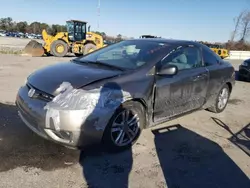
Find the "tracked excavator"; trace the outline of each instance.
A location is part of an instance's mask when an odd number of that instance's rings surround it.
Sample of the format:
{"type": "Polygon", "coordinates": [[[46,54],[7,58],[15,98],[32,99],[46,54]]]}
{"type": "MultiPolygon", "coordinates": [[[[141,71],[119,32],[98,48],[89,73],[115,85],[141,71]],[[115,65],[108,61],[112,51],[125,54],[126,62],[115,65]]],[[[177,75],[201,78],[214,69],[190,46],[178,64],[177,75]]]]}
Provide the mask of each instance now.
{"type": "Polygon", "coordinates": [[[42,32],[42,37],[44,41],[44,45],[40,43],[35,40],[31,40],[25,47],[23,51],[24,54],[29,55],[34,57],[46,55],[52,55],[58,57],[64,57],[68,53],[73,53],[77,56],[81,56],[89,53],[105,46],[104,41],[102,36],[96,33],[90,31],[90,25],[87,32],[87,22],[76,20],[70,20],[66,22],[67,32],[58,32],[55,36],[49,35],[44,29],[42,32]]]}

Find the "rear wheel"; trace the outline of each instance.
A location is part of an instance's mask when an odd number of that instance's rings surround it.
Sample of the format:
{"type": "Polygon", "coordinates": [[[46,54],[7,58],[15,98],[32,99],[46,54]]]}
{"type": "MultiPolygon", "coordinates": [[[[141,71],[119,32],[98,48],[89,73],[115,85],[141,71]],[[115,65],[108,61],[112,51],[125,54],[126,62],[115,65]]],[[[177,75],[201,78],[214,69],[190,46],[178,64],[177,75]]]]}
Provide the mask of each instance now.
{"type": "Polygon", "coordinates": [[[68,52],[68,47],[67,43],[63,42],[65,41],[59,40],[54,41],[51,45],[51,54],[57,57],[64,57],[68,52]]]}
{"type": "Polygon", "coordinates": [[[85,45],[84,50],[84,55],[85,55],[91,52],[96,50],[97,49],[96,45],[92,44],[93,43],[89,43],[85,45]]]}
{"type": "Polygon", "coordinates": [[[130,101],[123,104],[116,111],[110,120],[105,130],[103,138],[103,141],[105,145],[109,151],[121,151],[126,149],[130,147],[135,143],[141,132],[141,131],[145,124],[145,115],[143,106],[138,102],[134,102],[130,101]]]}
{"type": "Polygon", "coordinates": [[[225,84],[221,89],[217,96],[214,106],[213,106],[207,109],[210,111],[215,113],[219,113],[223,112],[226,107],[230,96],[230,92],[229,88],[227,84],[225,84]]]}

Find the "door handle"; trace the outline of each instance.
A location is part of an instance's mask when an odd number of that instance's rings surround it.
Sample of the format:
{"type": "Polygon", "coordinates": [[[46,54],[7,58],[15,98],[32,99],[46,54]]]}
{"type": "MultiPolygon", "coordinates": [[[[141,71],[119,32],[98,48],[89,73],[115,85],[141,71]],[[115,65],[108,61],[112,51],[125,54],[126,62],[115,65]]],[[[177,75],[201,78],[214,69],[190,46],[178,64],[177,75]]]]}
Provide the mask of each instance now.
{"type": "Polygon", "coordinates": [[[200,79],[205,76],[207,75],[204,74],[199,74],[201,75],[194,76],[193,81],[196,81],[200,79]]]}
{"type": "Polygon", "coordinates": [[[199,74],[197,77],[196,75],[193,79],[193,81],[196,81],[200,79],[201,77],[199,74]]]}

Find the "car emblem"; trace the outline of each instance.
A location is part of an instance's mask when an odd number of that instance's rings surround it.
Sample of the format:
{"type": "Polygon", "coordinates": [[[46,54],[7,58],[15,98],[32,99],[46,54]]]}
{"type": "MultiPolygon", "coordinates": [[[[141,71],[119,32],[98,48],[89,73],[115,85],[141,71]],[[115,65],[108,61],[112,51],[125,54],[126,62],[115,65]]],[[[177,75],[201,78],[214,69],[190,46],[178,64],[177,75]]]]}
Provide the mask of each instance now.
{"type": "Polygon", "coordinates": [[[35,89],[31,88],[28,93],[28,95],[31,99],[33,97],[36,91],[35,89]]]}

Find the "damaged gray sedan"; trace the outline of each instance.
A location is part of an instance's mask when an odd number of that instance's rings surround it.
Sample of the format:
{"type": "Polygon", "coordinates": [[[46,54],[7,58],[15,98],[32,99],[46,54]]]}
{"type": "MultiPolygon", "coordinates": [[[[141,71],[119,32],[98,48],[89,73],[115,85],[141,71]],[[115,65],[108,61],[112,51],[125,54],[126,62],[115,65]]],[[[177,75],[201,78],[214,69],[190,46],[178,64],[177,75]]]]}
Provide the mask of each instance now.
{"type": "Polygon", "coordinates": [[[81,57],[74,59],[69,62],[60,63],[37,70],[28,77],[26,83],[19,89],[16,100],[19,115],[23,121],[29,128],[42,137],[71,148],[82,148],[96,144],[103,143],[109,148],[117,150],[128,148],[135,143],[140,134],[141,130],[200,109],[208,109],[213,112],[220,113],[226,108],[229,97],[235,82],[234,68],[227,62],[223,60],[207,47],[195,42],[178,40],[156,39],[139,39],[123,41],[106,47],[81,57]]]}

